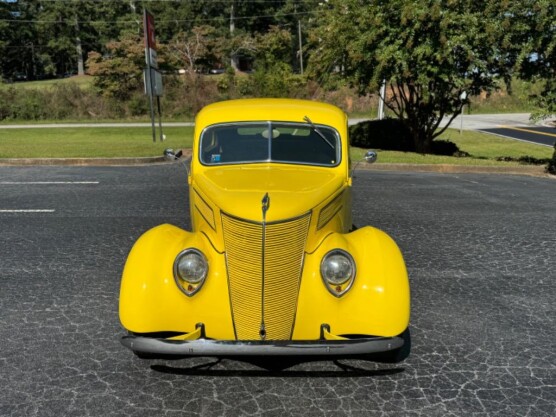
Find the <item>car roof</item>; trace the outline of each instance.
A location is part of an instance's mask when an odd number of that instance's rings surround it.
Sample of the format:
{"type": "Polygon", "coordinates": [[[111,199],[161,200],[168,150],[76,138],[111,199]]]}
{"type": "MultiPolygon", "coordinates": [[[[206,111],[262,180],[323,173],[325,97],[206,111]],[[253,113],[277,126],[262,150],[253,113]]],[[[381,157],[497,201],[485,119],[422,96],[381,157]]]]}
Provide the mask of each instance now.
{"type": "Polygon", "coordinates": [[[336,127],[340,129],[346,126],[347,120],[346,114],[339,108],[329,104],[307,100],[289,99],[266,99],[243,99],[218,102],[204,107],[198,114],[196,120],[196,127],[202,129],[207,126],[218,123],[257,121],[289,121],[305,123],[304,119],[306,115],[314,124],[324,124],[336,127]]]}

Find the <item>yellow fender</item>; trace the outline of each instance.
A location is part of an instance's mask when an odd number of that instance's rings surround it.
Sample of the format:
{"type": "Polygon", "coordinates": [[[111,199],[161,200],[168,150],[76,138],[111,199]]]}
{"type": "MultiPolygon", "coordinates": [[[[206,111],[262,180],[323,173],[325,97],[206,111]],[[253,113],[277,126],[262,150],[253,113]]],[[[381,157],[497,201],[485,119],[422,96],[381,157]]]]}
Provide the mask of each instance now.
{"type": "Polygon", "coordinates": [[[207,337],[230,340],[234,339],[224,255],[215,251],[203,233],[192,233],[168,224],[163,224],[148,231],[140,237],[131,250],[124,268],[120,292],[119,314],[122,325],[128,330],[135,333],[144,333],[168,331],[186,333],[195,331],[197,323],[203,322],[207,329],[207,337]],[[183,250],[190,247],[200,249],[205,255],[209,264],[209,273],[202,289],[192,297],[187,296],[179,290],[174,280],[173,265],[176,256],[183,250]]]}
{"type": "Polygon", "coordinates": [[[375,228],[368,226],[347,234],[331,233],[314,252],[305,256],[303,277],[301,283],[293,339],[318,339],[321,324],[329,324],[331,333],[337,335],[369,335],[390,337],[399,335],[408,327],[410,315],[410,293],[407,272],[400,250],[394,241],[385,233],[375,228]],[[323,283],[320,273],[320,264],[326,253],[334,249],[343,249],[351,254],[356,264],[356,275],[351,289],[338,298],[329,292],[323,283]]]}

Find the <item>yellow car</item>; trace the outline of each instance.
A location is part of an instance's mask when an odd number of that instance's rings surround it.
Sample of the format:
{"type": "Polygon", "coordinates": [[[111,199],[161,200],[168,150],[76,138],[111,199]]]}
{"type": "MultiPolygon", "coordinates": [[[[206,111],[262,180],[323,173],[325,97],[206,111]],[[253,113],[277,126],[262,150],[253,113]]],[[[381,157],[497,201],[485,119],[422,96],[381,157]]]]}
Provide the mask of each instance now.
{"type": "Polygon", "coordinates": [[[134,244],[125,265],[121,286],[119,312],[122,325],[128,332],[121,342],[141,357],[180,358],[194,356],[243,357],[275,355],[313,357],[352,357],[380,353],[376,358],[395,362],[405,358],[409,351],[410,292],[404,260],[395,242],[383,232],[370,226],[353,228],[351,216],[352,175],[349,157],[347,114],[332,105],[301,100],[279,99],[247,99],[222,102],[207,106],[197,114],[188,183],[192,232],[165,223],[148,231],[134,244]]]}

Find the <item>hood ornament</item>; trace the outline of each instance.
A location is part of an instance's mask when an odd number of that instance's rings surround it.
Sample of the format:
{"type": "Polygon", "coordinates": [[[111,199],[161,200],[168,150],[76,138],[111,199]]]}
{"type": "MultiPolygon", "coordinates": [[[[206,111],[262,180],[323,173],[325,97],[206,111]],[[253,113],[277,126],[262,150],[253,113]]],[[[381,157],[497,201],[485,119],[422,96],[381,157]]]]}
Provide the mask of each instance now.
{"type": "Polygon", "coordinates": [[[263,220],[263,224],[265,221],[266,213],[270,206],[270,198],[268,192],[264,195],[264,196],[262,200],[262,206],[263,220]]]}
{"type": "Polygon", "coordinates": [[[262,274],[261,297],[261,322],[260,326],[259,333],[261,340],[265,340],[266,336],[266,329],[264,317],[265,305],[265,299],[264,295],[265,287],[265,251],[266,229],[266,213],[270,206],[270,199],[268,191],[264,196],[261,202],[262,204],[262,248],[261,252],[262,256],[261,263],[262,265],[261,270],[262,274]]]}

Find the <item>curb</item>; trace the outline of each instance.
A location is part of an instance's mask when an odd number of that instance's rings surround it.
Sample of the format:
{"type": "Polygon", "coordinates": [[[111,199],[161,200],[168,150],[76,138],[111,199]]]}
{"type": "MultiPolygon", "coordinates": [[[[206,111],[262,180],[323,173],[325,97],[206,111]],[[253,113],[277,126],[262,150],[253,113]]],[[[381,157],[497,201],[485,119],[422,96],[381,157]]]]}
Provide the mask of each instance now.
{"type": "Polygon", "coordinates": [[[354,168],[357,170],[382,171],[415,172],[421,172],[442,173],[453,174],[457,173],[478,174],[520,175],[529,176],[551,178],[556,178],[547,173],[544,165],[534,166],[515,166],[511,167],[491,166],[470,166],[460,165],[438,164],[423,164],[383,163],[365,165],[361,163],[354,168]]]}
{"type": "Polygon", "coordinates": [[[163,155],[159,157],[132,157],[110,158],[0,158],[0,166],[56,166],[115,166],[138,165],[157,163],[161,163],[167,161],[163,155]]]}
{"type": "MultiPolygon", "coordinates": [[[[556,176],[551,175],[546,172],[545,166],[515,166],[511,167],[489,166],[473,166],[442,164],[415,164],[393,163],[378,163],[372,164],[358,163],[354,165],[354,170],[376,171],[421,172],[454,174],[458,173],[481,174],[518,175],[551,178],[556,179],[556,176]]],[[[163,156],[157,157],[132,157],[110,158],[0,158],[0,166],[125,166],[174,163],[178,161],[170,161],[163,156]]],[[[191,154],[191,149],[183,149],[183,158],[188,158],[191,154]]]]}

